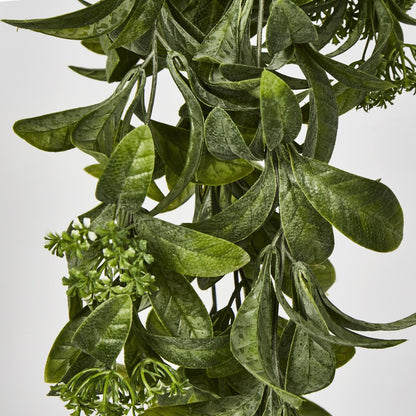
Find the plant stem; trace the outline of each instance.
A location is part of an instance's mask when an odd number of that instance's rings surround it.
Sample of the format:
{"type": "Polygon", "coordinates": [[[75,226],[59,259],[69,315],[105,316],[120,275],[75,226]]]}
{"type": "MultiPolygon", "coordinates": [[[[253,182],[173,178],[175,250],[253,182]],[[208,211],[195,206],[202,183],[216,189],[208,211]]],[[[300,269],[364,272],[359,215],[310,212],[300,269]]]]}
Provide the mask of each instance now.
{"type": "Polygon", "coordinates": [[[153,63],[152,74],[152,82],[150,95],[147,113],[146,112],[145,125],[149,124],[151,117],[154,105],[157,83],[158,71],[158,67],[157,44],[157,40],[156,33],[153,40],[153,54],[152,59],[153,63]]]}
{"type": "Polygon", "coordinates": [[[217,303],[216,288],[215,284],[211,287],[212,301],[212,306],[211,313],[216,313],[217,311],[218,306],[217,303]]]}
{"type": "Polygon", "coordinates": [[[259,6],[257,22],[257,66],[261,68],[261,61],[262,41],[263,19],[264,13],[264,0],[259,0],[259,6]]]}
{"type": "Polygon", "coordinates": [[[237,310],[240,308],[241,304],[241,298],[240,294],[241,286],[239,280],[238,271],[234,271],[234,280],[235,288],[236,292],[235,299],[237,310]]]}

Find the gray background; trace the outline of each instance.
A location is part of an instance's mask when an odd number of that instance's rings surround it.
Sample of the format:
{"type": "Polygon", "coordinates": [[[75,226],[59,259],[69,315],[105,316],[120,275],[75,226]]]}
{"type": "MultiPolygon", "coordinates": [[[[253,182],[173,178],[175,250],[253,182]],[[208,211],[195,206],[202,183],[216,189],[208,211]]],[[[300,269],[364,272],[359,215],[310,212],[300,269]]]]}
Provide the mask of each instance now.
{"type": "MultiPolygon", "coordinates": [[[[13,134],[10,126],[18,119],[95,103],[104,99],[113,91],[114,86],[82,78],[65,67],[70,64],[88,67],[103,67],[103,58],[88,52],[76,42],[57,39],[0,24],[0,66],[1,98],[0,103],[1,159],[0,250],[2,275],[0,279],[1,389],[0,414],[9,416],[34,415],[69,415],[58,399],[45,397],[49,387],[43,383],[43,366],[52,342],[67,319],[65,293],[60,281],[66,271],[64,261],[52,256],[42,248],[45,232],[63,230],[72,218],[96,205],[94,194],[96,180],[84,173],[82,168],[95,161],[76,150],[58,154],[48,154],[33,148],[13,134]]],[[[389,110],[353,111],[341,118],[338,141],[331,165],[374,179],[382,177],[383,182],[393,189],[402,204],[405,216],[405,235],[401,247],[393,253],[378,254],[357,246],[337,233],[335,251],[331,259],[337,268],[337,283],[330,291],[330,298],[343,310],[361,319],[384,321],[396,319],[416,311],[415,292],[416,204],[414,180],[416,169],[414,158],[416,147],[414,130],[416,97],[408,95],[399,98],[389,110]]],[[[339,370],[333,384],[323,391],[310,396],[335,416],[383,416],[415,414],[413,391],[416,380],[416,330],[412,329],[394,335],[409,338],[407,343],[388,350],[359,350],[352,362],[339,370]]],[[[33,0],[0,3],[0,18],[35,18],[72,11],[80,6],[75,0],[33,0]]],[[[174,122],[181,99],[167,76],[162,75],[155,113],[156,119],[174,122]]],[[[165,217],[177,223],[190,219],[190,206],[183,211],[165,217]]],[[[407,29],[409,41],[416,42],[416,28],[407,29]]]]}

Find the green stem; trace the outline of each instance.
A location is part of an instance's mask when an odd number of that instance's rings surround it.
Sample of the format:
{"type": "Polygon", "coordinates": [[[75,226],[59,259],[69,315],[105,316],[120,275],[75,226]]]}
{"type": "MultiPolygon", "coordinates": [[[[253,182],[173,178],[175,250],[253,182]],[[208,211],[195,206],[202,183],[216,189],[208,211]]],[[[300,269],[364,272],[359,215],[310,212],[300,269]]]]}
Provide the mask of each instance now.
{"type": "Polygon", "coordinates": [[[158,72],[158,67],[157,44],[157,38],[155,34],[153,41],[153,54],[152,58],[153,62],[152,75],[152,82],[150,95],[147,113],[146,112],[145,125],[149,124],[153,110],[155,100],[157,84],[158,72]]]}
{"type": "Polygon", "coordinates": [[[259,0],[259,6],[257,24],[257,66],[261,68],[261,61],[262,41],[263,19],[264,15],[264,0],[259,0]]]}

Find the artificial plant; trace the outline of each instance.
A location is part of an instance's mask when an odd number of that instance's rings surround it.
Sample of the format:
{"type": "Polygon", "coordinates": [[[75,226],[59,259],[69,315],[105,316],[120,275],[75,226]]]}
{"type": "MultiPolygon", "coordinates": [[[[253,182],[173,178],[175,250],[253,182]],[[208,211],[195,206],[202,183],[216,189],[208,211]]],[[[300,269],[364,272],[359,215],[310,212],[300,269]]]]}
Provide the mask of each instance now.
{"type": "Polygon", "coordinates": [[[329,386],[337,368],[351,360],[357,348],[387,348],[403,342],[364,336],[356,331],[398,330],[416,324],[416,314],[392,323],[378,324],[358,320],[340,311],[325,294],[335,280],[334,268],[328,259],[334,248],[333,226],[359,245],[382,253],[396,249],[402,240],[403,212],[393,192],[384,184],[337,169],[328,164],[336,141],[338,117],[353,108],[387,107],[402,91],[415,91],[415,46],[404,42],[401,23],[415,25],[416,20],[407,13],[415,1],[391,0],[103,0],[92,4],[82,0],[83,7],[76,12],[52,18],[20,21],[6,20],[9,24],[59,37],[78,40],[89,50],[108,57],[105,69],[70,67],[79,74],[96,80],[118,83],[112,95],[101,103],[18,121],[13,128],[21,138],[42,150],[56,152],[77,148],[97,160],[85,170],[98,179],[96,195],[101,204],[72,221],[65,232],[46,235],[46,249],[68,261],[68,274],[63,279],[68,299],[69,318],[52,347],[45,368],[45,381],[51,384],[50,395],[62,397],[72,415],[121,415],[129,413],[151,416],[211,415],[216,416],[325,416],[329,413],[302,396],[329,386]],[[159,71],[167,69],[184,99],[175,127],[151,119],[159,71]],[[195,202],[194,217],[180,226],[157,219],[157,215],[177,208],[193,197],[195,202]],[[234,282],[227,307],[218,308],[215,284],[227,274],[233,274],[234,282]],[[195,289],[195,282],[200,289],[213,292],[209,313],[195,289]],[[360,50],[360,59],[351,63],[341,62],[346,50],[360,50]],[[298,66],[303,76],[293,77],[285,69],[298,66]],[[150,211],[142,207],[147,197],[157,202],[150,211]],[[169,190],[165,195],[160,188],[164,180],[169,190]],[[117,361],[123,351],[123,364],[117,361]]]}

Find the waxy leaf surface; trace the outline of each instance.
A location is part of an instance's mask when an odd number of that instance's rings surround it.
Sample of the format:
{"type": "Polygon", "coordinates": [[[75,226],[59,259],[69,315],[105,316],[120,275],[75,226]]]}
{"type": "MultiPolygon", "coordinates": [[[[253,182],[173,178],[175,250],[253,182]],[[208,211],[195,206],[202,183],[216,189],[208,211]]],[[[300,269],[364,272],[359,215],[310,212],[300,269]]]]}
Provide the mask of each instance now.
{"type": "Polygon", "coordinates": [[[189,224],[186,225],[192,229],[234,242],[240,241],[247,237],[257,230],[266,220],[272,209],[275,198],[277,187],[274,168],[271,160],[267,160],[265,169],[262,174],[256,182],[245,194],[236,201],[217,214],[200,222],[189,224]]]}
{"type": "Polygon", "coordinates": [[[69,39],[83,39],[92,38],[110,32],[122,24],[127,17],[133,6],[136,0],[101,0],[93,5],[71,13],[55,17],[43,19],[21,20],[5,20],[5,22],[12,25],[20,28],[27,29],[58,37],[69,39]]]}
{"type": "Polygon", "coordinates": [[[403,215],[400,205],[392,191],[382,183],[361,177],[335,168],[316,160],[300,156],[295,152],[291,152],[292,164],[295,177],[302,190],[310,202],[319,213],[350,239],[363,246],[376,251],[383,252],[391,251],[397,248],[402,240],[403,232],[403,215]]]}
{"type": "Polygon", "coordinates": [[[72,340],[73,344],[109,367],[114,363],[125,343],[130,330],[132,319],[132,302],[129,296],[125,295],[121,295],[111,298],[103,303],[94,310],[82,324],[75,333],[72,340]]]}
{"type": "Polygon", "coordinates": [[[228,273],[238,269],[245,265],[250,259],[248,254],[241,248],[227,241],[180,226],[171,224],[144,214],[137,217],[136,226],[138,232],[142,239],[147,240],[150,253],[166,268],[185,275],[204,277],[214,277],[228,273]]]}
{"type": "Polygon", "coordinates": [[[323,263],[332,253],[334,246],[334,239],[332,227],[315,209],[309,202],[297,183],[293,175],[290,163],[283,157],[279,157],[279,191],[280,215],[285,237],[293,256],[297,259],[312,264],[323,263]]]}
{"type": "Polygon", "coordinates": [[[116,203],[122,208],[130,212],[137,212],[140,208],[146,196],[151,180],[154,167],[154,163],[155,157],[152,136],[150,130],[147,126],[141,126],[128,133],[117,146],[111,156],[106,167],[103,172],[97,185],[96,196],[100,201],[108,203],[116,203]]]}
{"type": "Polygon", "coordinates": [[[158,291],[154,293],[151,297],[152,306],[155,313],[164,327],[171,336],[187,338],[208,338],[213,336],[213,332],[211,320],[207,311],[203,303],[187,279],[178,273],[159,270],[155,274],[158,291]]]}
{"type": "Polygon", "coordinates": [[[302,119],[301,111],[295,95],[287,84],[277,76],[266,70],[262,72],[260,87],[260,101],[261,117],[265,141],[268,148],[272,150],[282,143],[286,144],[295,140],[301,129],[302,119]]]}

